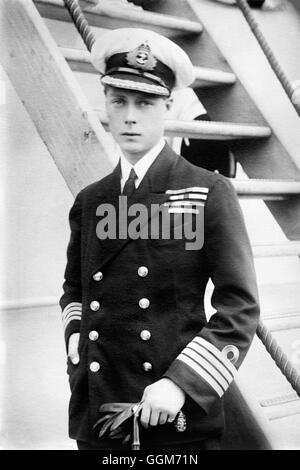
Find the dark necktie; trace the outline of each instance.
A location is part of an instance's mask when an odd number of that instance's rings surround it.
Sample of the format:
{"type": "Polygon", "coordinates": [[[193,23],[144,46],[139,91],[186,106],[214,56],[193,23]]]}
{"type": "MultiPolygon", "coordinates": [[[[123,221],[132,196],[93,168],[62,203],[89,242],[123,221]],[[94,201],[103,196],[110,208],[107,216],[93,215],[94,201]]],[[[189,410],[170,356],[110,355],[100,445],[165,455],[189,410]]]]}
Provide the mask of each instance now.
{"type": "Polygon", "coordinates": [[[122,195],[129,197],[132,195],[136,188],[135,187],[135,181],[137,178],[137,176],[133,168],[132,168],[130,172],[129,176],[126,182],[125,183],[122,193],[122,195]]]}

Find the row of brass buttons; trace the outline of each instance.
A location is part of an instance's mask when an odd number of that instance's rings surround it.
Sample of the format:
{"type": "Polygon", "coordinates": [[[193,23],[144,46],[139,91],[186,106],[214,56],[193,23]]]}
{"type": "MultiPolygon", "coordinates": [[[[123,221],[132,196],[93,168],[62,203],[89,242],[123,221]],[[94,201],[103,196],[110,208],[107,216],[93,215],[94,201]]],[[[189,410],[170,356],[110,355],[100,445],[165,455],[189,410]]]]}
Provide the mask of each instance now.
{"type": "MultiPolygon", "coordinates": [[[[148,298],[144,298],[140,299],[139,304],[140,308],[145,309],[146,309],[150,306],[150,302],[148,298]]],[[[151,338],[151,334],[149,330],[145,330],[141,331],[140,336],[143,341],[147,341],[151,338]]],[[[138,275],[141,277],[146,277],[148,274],[148,268],[144,266],[142,266],[138,268],[138,275]]],[[[149,362],[144,362],[142,366],[145,372],[150,372],[152,369],[152,364],[149,362]]]]}
{"type": "MultiPolygon", "coordinates": [[[[90,371],[95,373],[99,371],[101,367],[99,363],[100,362],[94,361],[92,362],[91,362],[89,367],[90,371]]],[[[149,372],[151,371],[153,367],[151,363],[147,362],[144,362],[142,365],[144,371],[149,372]]]]}
{"type": "MultiPolygon", "coordinates": [[[[147,341],[151,338],[151,334],[150,331],[146,330],[142,330],[140,334],[140,338],[145,341],[147,341]]],[[[90,364],[89,369],[93,372],[98,372],[100,369],[100,365],[98,362],[94,361],[90,364]]],[[[93,330],[89,332],[89,338],[91,341],[95,341],[99,338],[99,334],[97,331],[93,330]]],[[[148,372],[152,370],[152,364],[148,362],[144,362],[142,365],[144,371],[148,372]]]]}
{"type": "MultiPolygon", "coordinates": [[[[139,307],[143,309],[147,309],[150,305],[150,303],[149,299],[145,298],[143,298],[139,300],[139,307]]],[[[97,311],[100,309],[100,305],[99,301],[93,300],[90,304],[90,309],[93,311],[97,311]]]]}
{"type": "MultiPolygon", "coordinates": [[[[150,306],[150,302],[148,298],[143,298],[139,300],[139,304],[140,308],[145,309],[146,309],[150,306]]],[[[142,266],[138,268],[138,272],[139,276],[143,277],[147,276],[148,272],[148,268],[144,266],[142,266]]],[[[90,307],[92,311],[98,311],[100,308],[100,303],[95,300],[90,303],[90,307]]],[[[92,276],[95,281],[99,281],[103,279],[103,275],[101,271],[97,272],[92,276]]]]}
{"type": "MultiPolygon", "coordinates": [[[[140,338],[144,341],[148,341],[151,337],[151,335],[150,331],[146,330],[142,330],[140,334],[140,338]]],[[[97,341],[99,338],[99,334],[97,331],[93,330],[89,332],[89,339],[92,341],[97,341]]]]}
{"type": "MultiPolygon", "coordinates": [[[[145,266],[140,266],[137,271],[139,276],[142,277],[146,277],[148,274],[148,268],[145,266]]],[[[94,280],[98,282],[102,280],[103,278],[103,274],[101,271],[97,271],[99,272],[94,273],[92,277],[93,277],[94,280]]]]}
{"type": "MultiPolygon", "coordinates": [[[[145,298],[141,298],[139,302],[140,308],[145,309],[149,308],[150,303],[149,299],[145,298]]],[[[138,275],[141,277],[146,277],[148,274],[148,268],[144,266],[140,266],[138,269],[138,275]]],[[[143,330],[140,334],[140,338],[144,341],[148,341],[151,337],[151,333],[147,330],[143,330]]],[[[100,365],[97,361],[92,361],[89,367],[92,372],[98,372],[100,369],[100,365]]],[[[96,341],[99,337],[99,333],[93,329],[89,334],[89,340],[96,341]]],[[[89,304],[92,311],[98,311],[100,308],[100,303],[97,301],[93,301],[89,304]]],[[[97,282],[103,280],[103,273],[99,271],[93,275],[93,279],[97,282]]],[[[148,362],[144,362],[142,366],[144,371],[148,372],[152,370],[152,364],[148,362]]]]}

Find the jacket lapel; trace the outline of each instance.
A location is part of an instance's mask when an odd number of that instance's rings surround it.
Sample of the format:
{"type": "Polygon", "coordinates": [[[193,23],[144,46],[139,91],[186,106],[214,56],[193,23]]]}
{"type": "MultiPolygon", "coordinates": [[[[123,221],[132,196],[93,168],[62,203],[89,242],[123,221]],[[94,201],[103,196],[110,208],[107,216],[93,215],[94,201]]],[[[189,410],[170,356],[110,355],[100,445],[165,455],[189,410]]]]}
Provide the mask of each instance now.
{"type": "MultiPolygon", "coordinates": [[[[125,206],[126,199],[121,198],[123,206],[123,211],[136,204],[141,204],[146,207],[148,216],[141,225],[141,229],[155,216],[160,209],[159,206],[167,200],[168,196],[165,192],[168,187],[168,181],[172,178],[172,173],[179,157],[166,144],[147,172],[139,186],[131,197],[127,198],[127,208],[125,206]]],[[[120,209],[119,205],[120,199],[120,178],[121,174],[120,169],[120,163],[114,171],[106,180],[97,198],[98,204],[103,204],[108,203],[115,207],[116,215],[116,238],[99,239],[95,233],[92,238],[96,240],[96,246],[92,250],[94,261],[91,266],[93,273],[100,269],[118,255],[119,252],[129,243],[133,241],[131,237],[119,238],[120,230],[119,221],[120,223],[120,209]]]]}

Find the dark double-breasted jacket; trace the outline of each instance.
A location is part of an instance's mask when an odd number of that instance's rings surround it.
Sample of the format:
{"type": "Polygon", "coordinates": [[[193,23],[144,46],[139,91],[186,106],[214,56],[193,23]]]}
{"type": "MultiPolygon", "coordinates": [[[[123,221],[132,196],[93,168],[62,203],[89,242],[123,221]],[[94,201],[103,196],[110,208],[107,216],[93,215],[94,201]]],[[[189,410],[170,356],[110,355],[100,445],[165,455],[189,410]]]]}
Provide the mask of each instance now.
{"type": "Polygon", "coordinates": [[[259,311],[256,282],[251,250],[238,200],[232,185],[225,177],[194,166],[173,152],[167,144],[151,166],[137,189],[127,202],[132,211],[128,220],[133,223],[131,234],[124,237],[124,226],[120,237],[119,226],[125,222],[120,215],[120,165],[105,178],[88,186],[79,193],[70,212],[71,236],[67,251],[67,264],[65,272],[64,293],[60,299],[66,342],[72,333],[80,332],[79,351],[80,361],[77,366],[68,361],[68,369],[71,391],[69,410],[69,437],[86,441],[96,439],[96,433],[92,428],[99,417],[99,405],[108,402],[138,402],[146,386],[164,377],[170,378],[186,392],[185,412],[187,421],[187,430],[178,434],[171,423],[144,431],[142,439],[158,442],[194,441],[220,433],[223,427],[222,397],[234,378],[248,350],[257,326],[259,311]],[[210,277],[214,285],[212,304],[216,312],[207,322],[204,305],[204,293],[210,277]],[[157,235],[157,221],[163,226],[163,214],[170,225],[170,236],[157,235]],[[198,238],[198,249],[188,247],[191,232],[198,238]],[[138,220],[133,217],[134,209],[141,208],[148,213],[138,220]],[[152,238],[132,235],[142,229],[149,234],[153,230],[152,238]],[[105,229],[110,236],[105,239],[105,229]]]}

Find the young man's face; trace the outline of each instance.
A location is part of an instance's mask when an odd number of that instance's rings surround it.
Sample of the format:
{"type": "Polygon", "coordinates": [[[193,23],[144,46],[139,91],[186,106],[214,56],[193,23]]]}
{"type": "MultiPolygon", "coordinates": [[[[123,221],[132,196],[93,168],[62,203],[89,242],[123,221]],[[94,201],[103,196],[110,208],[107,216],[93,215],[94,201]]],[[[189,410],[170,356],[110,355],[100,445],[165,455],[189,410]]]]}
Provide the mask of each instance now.
{"type": "Polygon", "coordinates": [[[170,105],[169,100],[161,96],[135,91],[108,87],[106,91],[106,106],[110,130],[114,138],[119,145],[126,158],[133,164],[134,164],[148,152],[159,140],[163,135],[165,114],[170,105]]]}

